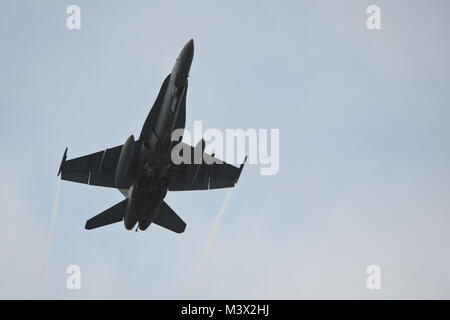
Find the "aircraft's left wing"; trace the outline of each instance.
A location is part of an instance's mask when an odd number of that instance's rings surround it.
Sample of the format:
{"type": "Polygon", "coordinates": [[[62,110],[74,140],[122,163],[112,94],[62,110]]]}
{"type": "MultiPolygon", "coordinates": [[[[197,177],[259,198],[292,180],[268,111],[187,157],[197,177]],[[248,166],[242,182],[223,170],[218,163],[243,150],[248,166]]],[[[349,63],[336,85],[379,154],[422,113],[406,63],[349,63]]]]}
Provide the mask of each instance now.
{"type": "MultiPolygon", "coordinates": [[[[239,167],[236,167],[218,159],[211,155],[203,152],[203,159],[207,159],[207,163],[203,160],[201,164],[182,164],[174,166],[174,172],[168,187],[170,191],[201,190],[215,189],[222,188],[234,187],[239,178],[245,162],[239,167]]],[[[194,152],[194,147],[189,146],[193,155],[194,152]]]]}
{"type": "Polygon", "coordinates": [[[66,148],[60,168],[59,172],[61,173],[61,179],[81,183],[98,186],[115,188],[114,175],[118,160],[122,149],[122,145],[116,147],[97,152],[91,154],[66,161],[67,153],[67,148],[66,148]]]}

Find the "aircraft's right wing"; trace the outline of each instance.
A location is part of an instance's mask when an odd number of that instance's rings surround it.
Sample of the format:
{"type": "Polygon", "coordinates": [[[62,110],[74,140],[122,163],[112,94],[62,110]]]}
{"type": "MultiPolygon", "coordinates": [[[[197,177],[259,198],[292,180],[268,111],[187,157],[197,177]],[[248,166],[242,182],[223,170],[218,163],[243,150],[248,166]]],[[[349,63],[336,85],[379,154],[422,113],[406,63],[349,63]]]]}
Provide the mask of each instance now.
{"type": "MultiPolygon", "coordinates": [[[[207,164],[203,160],[201,164],[185,164],[175,165],[174,172],[171,180],[169,184],[169,191],[205,190],[212,189],[234,187],[238,180],[242,171],[245,161],[241,165],[239,168],[232,165],[228,164],[223,161],[216,158],[212,155],[203,153],[203,159],[207,159],[207,164]]],[[[194,152],[194,147],[189,146],[191,149],[193,155],[194,152]]]]}

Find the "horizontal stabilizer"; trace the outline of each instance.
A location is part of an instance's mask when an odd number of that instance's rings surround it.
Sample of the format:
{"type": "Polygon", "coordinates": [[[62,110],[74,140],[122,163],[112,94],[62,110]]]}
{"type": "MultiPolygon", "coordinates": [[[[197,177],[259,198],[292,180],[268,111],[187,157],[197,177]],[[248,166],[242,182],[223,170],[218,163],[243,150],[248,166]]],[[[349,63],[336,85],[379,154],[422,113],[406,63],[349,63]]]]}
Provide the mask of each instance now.
{"type": "Polygon", "coordinates": [[[168,206],[166,202],[163,201],[159,210],[153,222],[154,223],[162,227],[177,233],[183,233],[186,227],[186,223],[168,206]]]}
{"type": "Polygon", "coordinates": [[[89,230],[93,229],[118,222],[122,221],[126,210],[127,204],[128,199],[126,199],[121,202],[106,210],[101,213],[90,219],[86,222],[85,229],[89,230]]]}

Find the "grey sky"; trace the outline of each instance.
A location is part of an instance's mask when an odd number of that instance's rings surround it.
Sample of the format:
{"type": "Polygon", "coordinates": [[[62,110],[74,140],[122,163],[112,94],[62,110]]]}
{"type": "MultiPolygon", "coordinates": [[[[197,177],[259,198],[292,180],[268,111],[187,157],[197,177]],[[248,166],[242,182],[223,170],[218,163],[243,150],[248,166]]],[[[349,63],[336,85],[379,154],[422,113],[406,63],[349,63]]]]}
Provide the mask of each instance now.
{"type": "MultiPolygon", "coordinates": [[[[31,298],[38,279],[56,188],[56,174],[64,148],[68,145],[70,158],[122,144],[131,133],[137,135],[165,77],[170,72],[178,52],[189,38],[194,38],[195,48],[187,101],[187,129],[193,129],[193,120],[202,120],[205,128],[280,128],[280,170],[277,176],[260,176],[258,165],[246,167],[225,211],[193,297],[206,298],[450,298],[450,232],[449,97],[450,46],[448,41],[450,14],[449,1],[228,1],[224,2],[110,1],[0,1],[0,121],[1,149],[0,210],[3,219],[0,228],[0,298],[31,298]],[[382,291],[370,291],[365,287],[367,265],[378,264],[382,271],[382,291]],[[366,27],[366,8],[370,3],[381,6],[382,31],[369,31],[366,27]],[[82,30],[66,30],[67,5],[79,4],[82,14],[82,30]]],[[[122,200],[119,191],[63,182],[56,227],[40,297],[69,299],[90,298],[186,298],[209,233],[227,191],[169,193],[166,200],[189,225],[181,236],[154,226],[143,232],[127,232],[121,223],[93,231],[83,230],[86,219],[122,200]],[[66,266],[77,263],[82,270],[82,291],[66,289],[66,266]]]]}

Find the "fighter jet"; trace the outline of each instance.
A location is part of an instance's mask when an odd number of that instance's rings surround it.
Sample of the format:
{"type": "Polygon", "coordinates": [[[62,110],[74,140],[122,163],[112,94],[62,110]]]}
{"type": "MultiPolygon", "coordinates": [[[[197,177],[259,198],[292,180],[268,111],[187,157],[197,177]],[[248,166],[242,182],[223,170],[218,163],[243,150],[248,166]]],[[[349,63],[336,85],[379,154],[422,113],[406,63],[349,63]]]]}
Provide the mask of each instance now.
{"type": "Polygon", "coordinates": [[[184,130],[186,115],[186,96],[188,85],[188,78],[194,52],[194,43],[192,38],[183,48],[176,61],[172,71],[163,82],[157,98],[144,123],[139,139],[135,140],[132,134],[123,145],[118,146],[67,161],[67,147],[64,153],[58,173],[61,179],[96,186],[116,188],[125,196],[124,200],[88,220],[85,226],[88,230],[123,221],[126,229],[131,230],[137,225],[136,230],[145,230],[153,223],[177,233],[185,232],[186,224],[169,206],[164,200],[168,191],[201,190],[234,187],[238,180],[245,162],[239,168],[226,163],[204,152],[205,140],[200,140],[194,148],[182,142],[182,132],[178,140],[173,141],[172,135],[175,130],[184,130]],[[171,156],[175,146],[181,143],[180,153],[182,157],[186,151],[191,153],[190,161],[174,162],[171,156]],[[200,153],[201,162],[193,161],[196,152],[200,153]]]}

